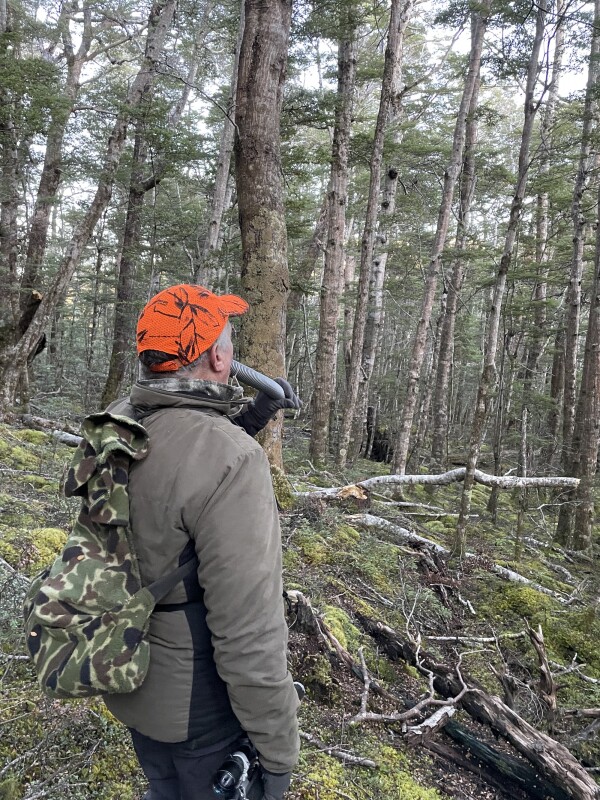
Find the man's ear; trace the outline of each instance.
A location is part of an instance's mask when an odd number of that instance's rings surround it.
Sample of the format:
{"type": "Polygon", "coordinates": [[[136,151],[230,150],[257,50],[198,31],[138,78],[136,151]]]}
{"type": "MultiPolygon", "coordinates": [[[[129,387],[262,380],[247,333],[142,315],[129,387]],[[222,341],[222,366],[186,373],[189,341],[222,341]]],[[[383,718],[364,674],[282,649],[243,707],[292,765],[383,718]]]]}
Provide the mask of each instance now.
{"type": "Polygon", "coordinates": [[[208,356],[211,369],[215,372],[220,372],[223,368],[224,364],[222,351],[217,342],[215,342],[208,351],[208,356]]]}

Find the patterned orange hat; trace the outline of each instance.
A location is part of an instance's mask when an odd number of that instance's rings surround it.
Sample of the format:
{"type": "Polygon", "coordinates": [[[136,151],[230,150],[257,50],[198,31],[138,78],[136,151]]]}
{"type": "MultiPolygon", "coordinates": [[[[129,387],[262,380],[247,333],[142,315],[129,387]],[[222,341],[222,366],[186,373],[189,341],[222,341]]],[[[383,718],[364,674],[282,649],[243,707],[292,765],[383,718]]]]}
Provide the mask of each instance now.
{"type": "Polygon", "coordinates": [[[246,301],[234,295],[216,295],[204,287],[197,285],[180,284],[161,291],[150,300],[141,312],[137,327],[137,348],[138,354],[147,350],[154,350],[170,354],[174,358],[149,368],[156,372],[170,372],[193,362],[216,341],[227,324],[229,317],[244,314],[249,307],[246,301]]]}

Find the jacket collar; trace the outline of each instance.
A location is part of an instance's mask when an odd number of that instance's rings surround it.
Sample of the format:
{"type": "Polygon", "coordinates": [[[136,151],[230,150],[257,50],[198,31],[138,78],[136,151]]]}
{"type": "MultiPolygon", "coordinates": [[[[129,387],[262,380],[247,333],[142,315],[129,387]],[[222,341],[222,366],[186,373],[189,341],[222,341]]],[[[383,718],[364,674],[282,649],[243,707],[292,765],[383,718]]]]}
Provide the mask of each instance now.
{"type": "Polygon", "coordinates": [[[250,402],[250,398],[243,397],[243,390],[241,386],[223,384],[206,380],[196,380],[176,378],[163,378],[161,379],[141,380],[135,383],[131,391],[130,402],[145,415],[151,412],[174,407],[204,410],[211,409],[227,416],[235,416],[241,411],[243,406],[250,402]]]}

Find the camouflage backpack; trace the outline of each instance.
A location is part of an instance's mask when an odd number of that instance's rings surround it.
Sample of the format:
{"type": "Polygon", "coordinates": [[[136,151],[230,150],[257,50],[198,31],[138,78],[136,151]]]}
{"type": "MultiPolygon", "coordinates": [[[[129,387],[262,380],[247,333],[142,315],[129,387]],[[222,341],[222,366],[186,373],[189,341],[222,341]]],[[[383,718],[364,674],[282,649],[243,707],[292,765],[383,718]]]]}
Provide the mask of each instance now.
{"type": "Polygon", "coordinates": [[[82,496],[80,513],[62,552],[51,565],[35,576],[27,592],[24,607],[27,645],[43,691],[54,698],[81,697],[107,693],[128,693],[140,687],[149,667],[149,644],[146,638],[150,616],[156,603],[180,581],[198,568],[195,556],[177,569],[149,586],[142,587],[138,562],[132,545],[129,521],[128,479],[130,462],[143,459],[148,451],[148,435],[143,426],[129,418],[105,412],[89,416],[83,423],[83,437],[68,472],[65,487],[66,496],[82,496]]]}

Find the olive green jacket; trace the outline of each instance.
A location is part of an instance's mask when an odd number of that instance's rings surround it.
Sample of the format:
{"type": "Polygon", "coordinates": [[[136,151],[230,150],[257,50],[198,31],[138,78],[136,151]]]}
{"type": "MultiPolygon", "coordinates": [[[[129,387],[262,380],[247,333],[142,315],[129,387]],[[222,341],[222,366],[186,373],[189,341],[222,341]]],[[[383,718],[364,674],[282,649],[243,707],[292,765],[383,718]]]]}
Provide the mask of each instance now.
{"type": "MultiPolygon", "coordinates": [[[[290,771],[297,761],[299,742],[296,716],[297,698],[287,666],[287,633],[282,596],[280,529],[268,463],[261,447],[228,417],[239,412],[241,389],[208,382],[166,379],[136,383],[130,399],[149,434],[149,453],[144,460],[131,465],[129,486],[132,529],[144,585],[174,570],[195,551],[199,561],[197,576],[173,589],[153,614],[150,627],[151,659],[149,672],[142,686],[132,694],[106,696],[107,707],[125,724],[154,739],[166,742],[193,740],[195,747],[206,747],[234,737],[241,728],[248,733],[266,770],[279,773],[290,771]]],[[[124,413],[125,402],[112,405],[113,413],[124,413]]]]}

